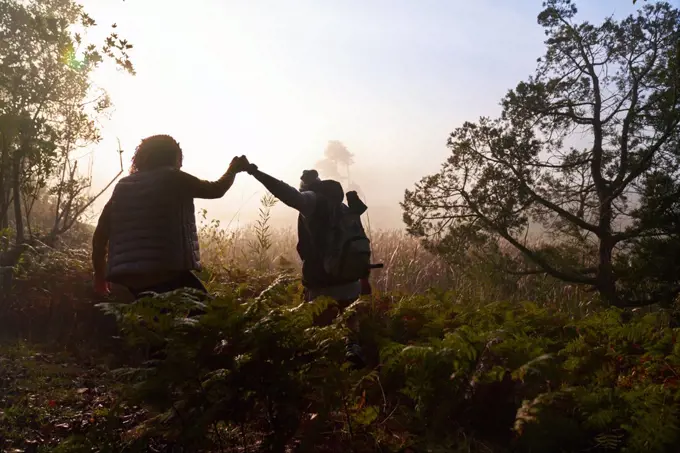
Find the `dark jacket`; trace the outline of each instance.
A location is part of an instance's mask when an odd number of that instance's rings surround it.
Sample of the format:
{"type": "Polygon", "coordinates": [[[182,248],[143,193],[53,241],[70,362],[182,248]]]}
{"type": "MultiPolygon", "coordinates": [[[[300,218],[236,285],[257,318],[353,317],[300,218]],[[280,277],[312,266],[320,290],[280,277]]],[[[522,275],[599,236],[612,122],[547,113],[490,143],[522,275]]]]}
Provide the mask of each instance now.
{"type": "Polygon", "coordinates": [[[217,181],[206,181],[175,168],[168,167],[156,170],[138,172],[121,180],[117,185],[111,198],[104,208],[93,235],[92,250],[92,259],[95,275],[134,290],[166,283],[187,272],[200,269],[200,262],[193,199],[216,199],[222,197],[233,184],[236,172],[231,166],[217,181]]]}
{"type": "Polygon", "coordinates": [[[164,168],[156,170],[136,173],[124,178],[116,185],[110,203],[110,225],[107,276],[108,281],[117,282],[122,276],[179,272],[197,270],[201,270],[199,246],[193,199],[189,194],[177,190],[175,186],[178,170],[164,168]]]}
{"type": "Polygon", "coordinates": [[[327,247],[328,233],[330,225],[331,206],[327,199],[322,195],[315,193],[316,197],[315,207],[312,212],[306,215],[298,214],[298,242],[296,248],[302,262],[302,277],[303,285],[307,288],[323,288],[349,282],[336,282],[325,272],[322,252],[327,247]]]}
{"type": "Polygon", "coordinates": [[[350,292],[356,291],[357,295],[360,288],[357,282],[337,282],[325,271],[323,261],[323,251],[327,246],[326,242],[334,209],[349,209],[343,202],[344,194],[340,183],[330,180],[320,181],[311,185],[308,190],[300,191],[283,182],[268,175],[255,168],[250,170],[251,174],[259,181],[277,198],[287,205],[299,211],[298,222],[298,239],[297,250],[302,262],[302,279],[304,287],[314,290],[354,284],[350,292]]]}

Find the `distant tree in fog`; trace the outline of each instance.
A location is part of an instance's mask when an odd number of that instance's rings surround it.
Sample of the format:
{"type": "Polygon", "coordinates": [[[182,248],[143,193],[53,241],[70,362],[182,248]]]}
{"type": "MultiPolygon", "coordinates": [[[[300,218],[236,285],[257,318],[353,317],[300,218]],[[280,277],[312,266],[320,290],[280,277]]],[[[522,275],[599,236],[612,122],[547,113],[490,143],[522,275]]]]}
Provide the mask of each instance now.
{"type": "Polygon", "coordinates": [[[341,141],[334,140],[329,141],[324,153],[326,158],[334,162],[338,165],[342,164],[347,167],[351,166],[354,162],[353,158],[354,156],[341,141]]]}
{"type": "Polygon", "coordinates": [[[342,179],[342,177],[338,170],[338,166],[335,162],[325,158],[315,163],[315,169],[318,171],[322,178],[337,179],[342,179]]]}
{"type": "Polygon", "coordinates": [[[351,179],[350,167],[354,164],[354,156],[343,143],[337,140],[330,140],[324,152],[324,158],[316,163],[316,170],[325,178],[330,178],[345,182],[347,188],[354,186],[351,179]],[[344,172],[339,171],[342,167],[344,172]]]}

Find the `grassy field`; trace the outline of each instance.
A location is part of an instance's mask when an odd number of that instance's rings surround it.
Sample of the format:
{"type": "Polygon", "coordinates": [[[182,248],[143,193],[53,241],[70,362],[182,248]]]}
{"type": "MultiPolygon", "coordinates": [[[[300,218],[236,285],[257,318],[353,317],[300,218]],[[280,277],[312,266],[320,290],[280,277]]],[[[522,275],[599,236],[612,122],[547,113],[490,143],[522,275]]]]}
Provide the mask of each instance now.
{"type": "Polygon", "coordinates": [[[344,359],[344,339],[348,332],[342,319],[328,327],[315,327],[312,322],[330,301],[303,304],[296,275],[295,242],[291,231],[271,231],[264,247],[257,229],[228,233],[209,227],[202,230],[204,277],[216,299],[201,307],[187,294],[174,294],[130,304],[130,296],[117,287],[110,299],[92,295],[88,250],[73,249],[26,256],[18,268],[12,293],[4,295],[0,316],[0,451],[118,452],[167,451],[254,452],[263,451],[448,452],[579,452],[583,451],[672,452],[680,440],[680,351],[676,312],[663,310],[646,313],[599,308],[592,293],[539,276],[510,277],[491,271],[487,263],[472,258],[465,265],[449,266],[400,232],[373,232],[376,259],[387,267],[371,276],[377,294],[355,304],[347,315],[356,317],[369,363],[366,369],[353,370],[344,359]],[[198,307],[204,314],[187,318],[198,307]]]}
{"type": "MultiPolygon", "coordinates": [[[[424,248],[420,241],[399,230],[368,231],[373,249],[373,262],[384,264],[384,268],[373,271],[371,277],[372,286],[378,293],[421,294],[431,290],[448,291],[460,301],[487,301],[508,300],[517,301],[528,300],[584,315],[594,302],[594,294],[578,286],[565,284],[548,276],[514,276],[505,274],[493,268],[484,256],[470,254],[470,258],[461,264],[451,265],[424,248]]],[[[248,269],[263,273],[296,272],[299,268],[299,260],[295,251],[296,235],[292,229],[266,230],[266,247],[262,247],[262,228],[255,225],[251,227],[234,231],[225,231],[215,222],[205,222],[202,227],[201,246],[203,260],[210,271],[219,274],[226,269],[248,269]]]]}

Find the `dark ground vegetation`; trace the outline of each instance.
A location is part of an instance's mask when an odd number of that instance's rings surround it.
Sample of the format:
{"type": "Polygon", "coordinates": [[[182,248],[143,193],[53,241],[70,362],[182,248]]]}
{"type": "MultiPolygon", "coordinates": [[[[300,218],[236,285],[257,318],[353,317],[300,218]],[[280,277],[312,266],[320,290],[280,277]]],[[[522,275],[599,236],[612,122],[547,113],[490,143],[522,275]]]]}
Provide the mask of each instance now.
{"type": "Polygon", "coordinates": [[[362,321],[362,341],[368,353],[370,367],[356,372],[344,362],[344,330],[340,323],[324,328],[312,327],[312,317],[328,303],[301,304],[299,284],[289,279],[235,273],[214,277],[210,288],[218,295],[203,308],[188,294],[179,293],[117,305],[123,293],[95,308],[82,256],[54,254],[40,267],[51,282],[31,280],[41,274],[35,268],[17,283],[17,293],[4,302],[0,364],[0,444],[5,451],[404,451],[532,451],[673,451],[680,437],[678,423],[680,363],[677,318],[672,310],[625,311],[614,308],[593,310],[587,317],[528,302],[461,302],[449,291],[397,297],[383,295],[361,301],[351,308],[362,321]],[[53,272],[51,262],[61,269],[68,260],[69,274],[53,272]],[[54,289],[70,288],[58,296],[54,289]],[[189,317],[198,308],[205,313],[189,317]]]}
{"type": "MultiPolygon", "coordinates": [[[[98,118],[111,107],[106,93],[93,87],[90,75],[100,65],[110,61],[134,75],[128,52],[133,46],[113,30],[103,43],[86,44],[86,30],[99,26],[72,0],[0,1],[0,423],[0,451],[17,452],[527,452],[676,452],[680,443],[680,316],[678,312],[680,231],[680,11],[666,2],[642,2],[633,16],[583,24],[568,0],[548,0],[537,21],[546,31],[546,51],[534,74],[507,93],[500,117],[465,123],[450,136],[451,155],[439,173],[425,178],[405,195],[403,206],[408,233],[371,231],[376,261],[386,266],[371,277],[376,295],[358,301],[344,316],[357,315],[368,367],[355,371],[345,361],[343,318],[328,327],[315,327],[311,320],[331,302],[302,303],[291,234],[268,227],[272,198],[264,196],[260,220],[250,231],[226,231],[214,220],[200,228],[206,280],[214,297],[204,305],[182,292],[146,298],[135,303],[118,287],[107,300],[93,295],[88,245],[92,232],[83,219],[98,194],[89,194],[91,180],[78,169],[76,154],[99,143],[98,118]],[[528,238],[532,227],[544,235],[528,238]],[[574,136],[587,138],[572,147],[574,136]]],[[[351,154],[340,142],[330,143],[327,165],[351,165],[351,154]]]]}

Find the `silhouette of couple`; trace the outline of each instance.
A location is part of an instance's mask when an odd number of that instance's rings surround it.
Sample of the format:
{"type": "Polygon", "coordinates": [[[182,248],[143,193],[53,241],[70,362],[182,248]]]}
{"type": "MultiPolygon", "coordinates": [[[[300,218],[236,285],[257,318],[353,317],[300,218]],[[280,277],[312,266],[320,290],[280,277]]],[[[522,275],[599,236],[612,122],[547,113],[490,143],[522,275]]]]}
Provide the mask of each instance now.
{"type": "MultiPolygon", "coordinates": [[[[302,262],[302,281],[307,302],[324,295],[338,302],[317,319],[317,324],[326,324],[361,295],[371,293],[367,270],[356,274],[353,269],[329,272],[328,231],[337,227],[336,214],[340,208],[346,213],[349,204],[358,206],[356,220],[366,209],[354,192],[347,193],[348,203],[344,204],[344,192],[339,182],[321,179],[315,170],[303,171],[299,190],[261,171],[244,156],[234,157],[225,173],[217,181],[204,181],[181,170],[183,155],[180,145],[169,135],[157,135],[143,139],[135,151],[129,176],[120,180],[103,210],[94,233],[92,258],[95,290],[100,294],[109,294],[111,283],[123,285],[137,298],[146,293],[162,293],[183,288],[191,288],[207,296],[207,289],[193,272],[201,270],[198,234],[193,199],[219,199],[231,188],[238,173],[248,172],[279,200],[299,212],[297,250],[302,262]]],[[[362,360],[359,347],[350,341],[348,345],[348,358],[356,362],[362,360]]]]}

